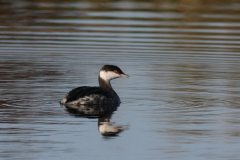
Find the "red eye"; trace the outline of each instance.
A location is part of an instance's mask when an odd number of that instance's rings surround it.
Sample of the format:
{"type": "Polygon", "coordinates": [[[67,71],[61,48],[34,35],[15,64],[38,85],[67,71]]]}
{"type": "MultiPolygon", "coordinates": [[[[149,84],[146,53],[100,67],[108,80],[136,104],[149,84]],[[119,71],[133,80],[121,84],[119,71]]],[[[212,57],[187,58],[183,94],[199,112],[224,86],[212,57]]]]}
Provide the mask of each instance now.
{"type": "Polygon", "coordinates": [[[116,70],[113,71],[118,74],[118,71],[116,70]]]}

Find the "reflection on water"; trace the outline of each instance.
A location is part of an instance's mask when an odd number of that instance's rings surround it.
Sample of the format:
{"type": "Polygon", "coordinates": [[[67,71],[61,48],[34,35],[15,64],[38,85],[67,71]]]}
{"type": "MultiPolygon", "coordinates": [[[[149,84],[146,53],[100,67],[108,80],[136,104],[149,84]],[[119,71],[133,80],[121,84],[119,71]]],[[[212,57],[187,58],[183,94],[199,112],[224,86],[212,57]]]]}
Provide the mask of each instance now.
{"type": "Polygon", "coordinates": [[[126,125],[115,125],[114,123],[110,122],[111,116],[113,115],[109,114],[107,115],[103,115],[99,116],[98,123],[98,128],[100,133],[104,136],[115,136],[127,129],[128,129],[130,128],[126,125]]]}
{"type": "Polygon", "coordinates": [[[128,126],[126,125],[115,125],[114,123],[110,122],[111,117],[113,113],[113,112],[117,110],[118,105],[114,104],[110,105],[68,105],[60,104],[62,105],[60,106],[73,115],[77,117],[96,118],[98,118],[98,129],[100,133],[104,136],[116,136],[121,132],[125,131],[124,130],[128,129],[128,126]]]}
{"type": "Polygon", "coordinates": [[[126,1],[86,2],[79,1],[13,0],[11,1],[0,1],[0,130],[0,159],[77,159],[81,157],[89,159],[105,159],[106,155],[119,159],[126,159],[125,155],[132,159],[239,159],[240,155],[239,145],[240,141],[240,45],[240,2],[233,0],[217,0],[205,1],[201,0],[181,1],[126,1]],[[80,86],[97,86],[98,69],[105,64],[113,64],[119,66],[134,78],[130,81],[122,79],[113,81],[112,84],[122,101],[121,106],[115,107],[107,114],[99,114],[99,108],[78,108],[78,117],[68,108],[66,113],[59,105],[60,99],[71,89],[80,86]],[[116,136],[105,138],[100,134],[109,135],[128,129],[128,125],[116,125],[112,122],[131,125],[131,129],[116,136]],[[96,114],[90,117],[89,112],[96,114]]]}

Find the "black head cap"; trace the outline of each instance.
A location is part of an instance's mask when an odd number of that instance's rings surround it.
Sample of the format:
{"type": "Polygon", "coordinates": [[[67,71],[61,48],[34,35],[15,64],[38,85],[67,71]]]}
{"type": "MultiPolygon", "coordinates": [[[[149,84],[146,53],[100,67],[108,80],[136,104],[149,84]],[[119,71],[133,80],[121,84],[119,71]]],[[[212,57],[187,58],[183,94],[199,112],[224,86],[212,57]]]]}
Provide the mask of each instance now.
{"type": "Polygon", "coordinates": [[[109,71],[116,72],[119,74],[124,74],[121,69],[117,66],[113,65],[104,65],[101,70],[102,71],[107,71],[105,72],[109,71]]]}

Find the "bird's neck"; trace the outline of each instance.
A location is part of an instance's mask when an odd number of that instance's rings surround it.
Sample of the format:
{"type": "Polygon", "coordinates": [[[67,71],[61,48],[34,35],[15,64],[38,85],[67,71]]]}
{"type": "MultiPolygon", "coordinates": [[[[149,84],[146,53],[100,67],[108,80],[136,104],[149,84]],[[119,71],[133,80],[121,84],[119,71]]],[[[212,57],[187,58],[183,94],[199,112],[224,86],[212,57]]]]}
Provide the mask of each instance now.
{"type": "Polygon", "coordinates": [[[99,76],[98,80],[99,78],[99,87],[106,89],[112,92],[112,93],[116,93],[113,89],[110,83],[110,80],[105,80],[103,79],[99,76]]]}

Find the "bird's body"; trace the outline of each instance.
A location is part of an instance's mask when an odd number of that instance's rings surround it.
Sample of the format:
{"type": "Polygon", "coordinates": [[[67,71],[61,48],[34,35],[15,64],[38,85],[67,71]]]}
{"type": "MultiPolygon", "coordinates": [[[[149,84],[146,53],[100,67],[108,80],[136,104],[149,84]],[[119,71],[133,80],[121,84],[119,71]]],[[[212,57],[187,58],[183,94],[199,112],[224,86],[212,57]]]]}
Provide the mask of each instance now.
{"type": "Polygon", "coordinates": [[[62,105],[63,104],[71,104],[75,105],[88,104],[105,104],[120,103],[120,100],[117,94],[115,93],[113,93],[103,88],[98,87],[94,87],[84,86],[83,87],[79,87],[72,90],[61,100],[62,105]]]}
{"type": "Polygon", "coordinates": [[[100,71],[99,76],[99,87],[92,87],[86,86],[78,87],[72,90],[62,99],[60,103],[62,104],[81,105],[85,105],[106,104],[118,104],[121,102],[119,97],[115,91],[113,89],[110,83],[110,80],[121,77],[129,78],[131,77],[123,73],[119,67],[112,65],[104,65],[100,71]]]}

